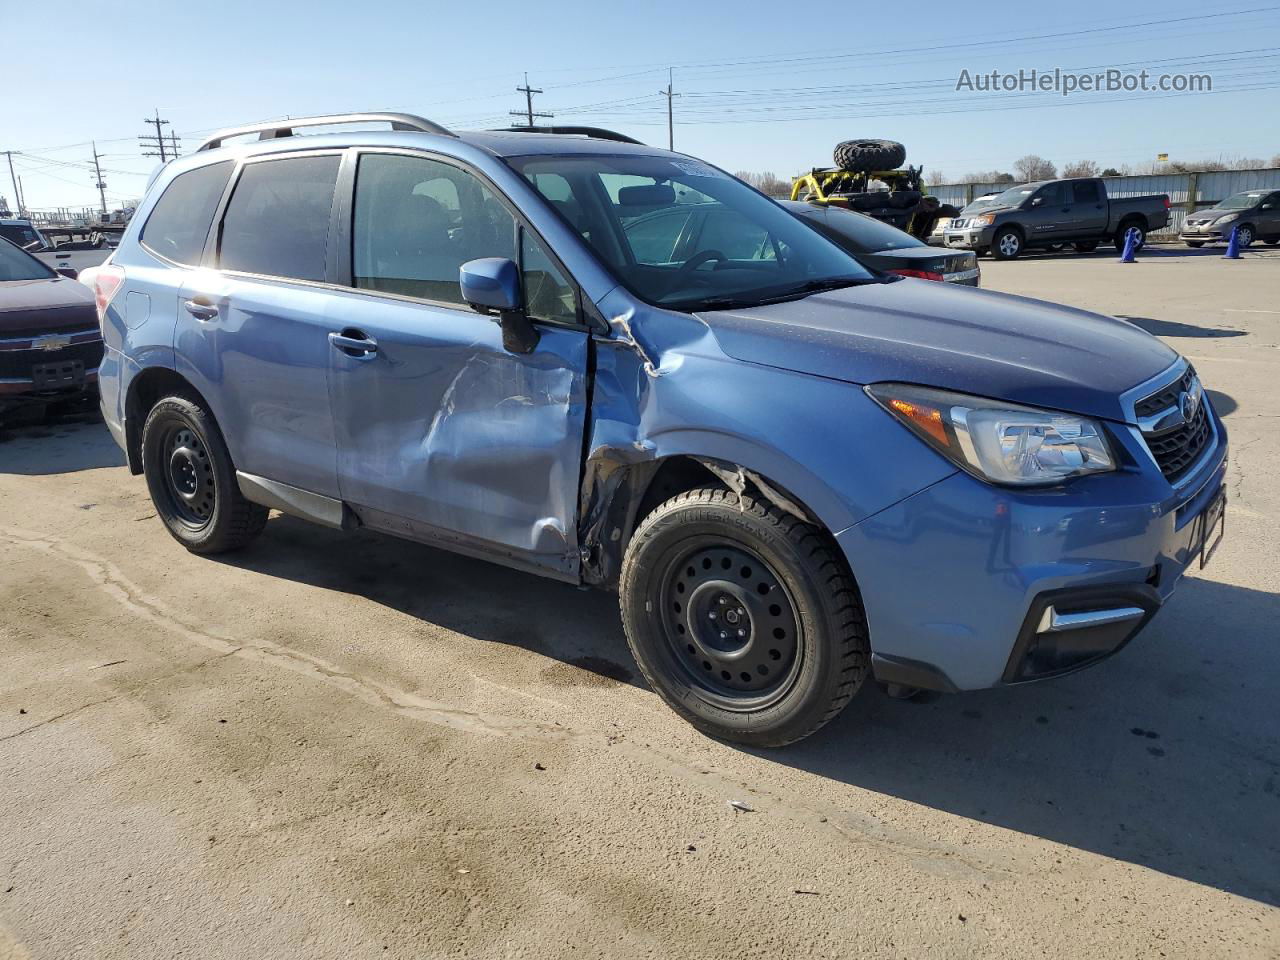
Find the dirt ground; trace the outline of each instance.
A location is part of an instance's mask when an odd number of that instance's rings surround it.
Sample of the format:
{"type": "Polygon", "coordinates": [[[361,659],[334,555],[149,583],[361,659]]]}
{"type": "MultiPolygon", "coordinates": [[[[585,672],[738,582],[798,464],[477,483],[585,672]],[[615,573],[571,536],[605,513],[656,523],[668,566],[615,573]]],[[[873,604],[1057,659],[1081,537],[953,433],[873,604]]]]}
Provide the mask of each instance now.
{"type": "Polygon", "coordinates": [[[1280,957],[1280,549],[1280,251],[1265,248],[1235,262],[1169,247],[1122,266],[1111,255],[1038,257],[983,266],[986,286],[1126,315],[1193,358],[1232,434],[1228,537],[1207,571],[1187,581],[1145,634],[1105,665],[1055,682],[899,704],[869,684],[842,717],[809,741],[783,751],[745,751],[697,736],[644,688],[629,660],[613,599],[409,543],[333,532],[278,516],[251,550],[218,560],[189,556],[169,538],[100,422],[70,422],[0,431],[0,958],[877,957],[881,958],[1280,957]]]}

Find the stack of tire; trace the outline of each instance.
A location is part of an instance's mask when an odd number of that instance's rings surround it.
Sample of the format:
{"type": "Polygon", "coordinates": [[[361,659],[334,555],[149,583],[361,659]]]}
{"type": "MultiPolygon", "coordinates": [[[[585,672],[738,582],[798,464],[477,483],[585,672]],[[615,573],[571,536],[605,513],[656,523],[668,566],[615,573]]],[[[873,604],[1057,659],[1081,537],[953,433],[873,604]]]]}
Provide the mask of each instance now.
{"type": "MultiPolygon", "coordinates": [[[[939,204],[936,198],[928,197],[916,190],[878,190],[854,195],[849,198],[849,207],[903,230],[913,226],[913,219],[923,214],[926,219],[914,224],[916,236],[927,236],[937,218],[957,216],[958,210],[952,206],[939,204]]],[[[840,142],[835,148],[833,159],[839,169],[851,172],[872,172],[896,170],[906,162],[905,146],[897,141],[874,139],[859,139],[840,142]]]]}

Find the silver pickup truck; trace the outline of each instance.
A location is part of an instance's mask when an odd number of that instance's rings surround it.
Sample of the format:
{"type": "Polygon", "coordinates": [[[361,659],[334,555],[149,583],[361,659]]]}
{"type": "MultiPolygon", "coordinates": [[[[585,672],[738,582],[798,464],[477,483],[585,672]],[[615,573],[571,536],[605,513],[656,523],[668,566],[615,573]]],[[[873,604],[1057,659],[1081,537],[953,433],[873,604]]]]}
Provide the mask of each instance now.
{"type": "Polygon", "coordinates": [[[1012,187],[1002,193],[971,203],[944,230],[944,245],[984,252],[990,251],[996,259],[1014,259],[1028,249],[1052,247],[1071,242],[1079,252],[1093,251],[1100,242],[1112,242],[1122,248],[1127,234],[1134,229],[1137,248],[1142,246],[1148,233],[1168,225],[1170,201],[1167,194],[1109,199],[1104,183],[1099,177],[1035,182],[1012,187]]]}

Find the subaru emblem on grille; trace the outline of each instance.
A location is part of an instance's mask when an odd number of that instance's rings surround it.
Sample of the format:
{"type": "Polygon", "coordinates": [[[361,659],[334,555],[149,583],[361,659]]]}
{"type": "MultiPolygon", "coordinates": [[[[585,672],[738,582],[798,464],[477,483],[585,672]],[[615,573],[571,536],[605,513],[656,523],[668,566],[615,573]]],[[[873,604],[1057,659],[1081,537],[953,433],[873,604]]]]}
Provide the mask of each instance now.
{"type": "Polygon", "coordinates": [[[32,349],[51,352],[64,349],[70,345],[71,339],[69,335],[49,335],[36,338],[32,341],[32,349]]]}
{"type": "Polygon", "coordinates": [[[1190,423],[1194,418],[1198,410],[1200,399],[1199,392],[1183,391],[1179,398],[1179,409],[1185,422],[1190,423]]]}

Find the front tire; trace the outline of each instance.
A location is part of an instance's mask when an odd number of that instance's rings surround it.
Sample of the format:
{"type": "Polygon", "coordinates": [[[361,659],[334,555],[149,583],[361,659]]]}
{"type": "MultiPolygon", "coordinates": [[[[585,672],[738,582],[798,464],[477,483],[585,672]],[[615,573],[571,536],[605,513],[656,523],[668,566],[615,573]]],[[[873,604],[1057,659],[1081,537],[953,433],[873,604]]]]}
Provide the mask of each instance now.
{"type": "Polygon", "coordinates": [[[1021,234],[1016,228],[1008,227],[997,233],[993,239],[991,250],[996,260],[1014,260],[1023,252],[1024,242],[1021,234]]]}
{"type": "Polygon", "coordinates": [[[229,452],[211,415],[196,400],[183,396],[169,396],[156,403],[146,418],[141,445],[144,475],[157,513],[173,537],[193,553],[212,554],[238,549],[255,539],[263,530],[269,510],[242,497],[229,452]]]}
{"type": "Polygon", "coordinates": [[[623,622],[631,651],[646,680],[671,708],[700,730],[714,737],[760,747],[779,747],[811,735],[840,712],[862,684],[869,666],[867,627],[857,587],[834,545],[816,528],[768,504],[721,489],[705,488],[683,493],[657,507],[640,524],[625,554],[619,589],[623,622]]]}
{"type": "Polygon", "coordinates": [[[1185,241],[1186,246],[1193,249],[1197,249],[1204,246],[1204,241],[1185,241]]]}

